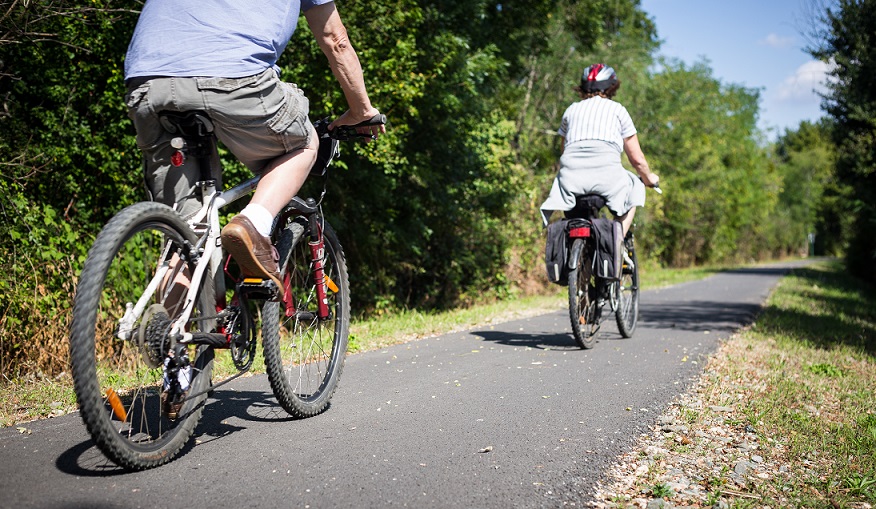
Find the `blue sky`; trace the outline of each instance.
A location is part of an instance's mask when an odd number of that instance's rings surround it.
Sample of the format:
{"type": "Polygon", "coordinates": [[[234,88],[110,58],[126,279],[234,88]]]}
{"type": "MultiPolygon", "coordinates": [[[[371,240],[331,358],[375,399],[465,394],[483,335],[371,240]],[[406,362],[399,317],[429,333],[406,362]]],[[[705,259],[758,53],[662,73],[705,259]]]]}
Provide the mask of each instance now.
{"type": "Polygon", "coordinates": [[[813,121],[824,115],[820,108],[820,98],[812,89],[823,89],[826,65],[813,59],[804,49],[810,42],[806,35],[811,24],[810,6],[813,0],[641,0],[641,7],[655,21],[659,37],[663,42],[659,54],[679,59],[689,64],[704,58],[708,59],[715,78],[724,83],[741,85],[760,90],[760,127],[768,132],[770,140],[784,132],[786,128],[795,129],[803,119],[813,121]]]}

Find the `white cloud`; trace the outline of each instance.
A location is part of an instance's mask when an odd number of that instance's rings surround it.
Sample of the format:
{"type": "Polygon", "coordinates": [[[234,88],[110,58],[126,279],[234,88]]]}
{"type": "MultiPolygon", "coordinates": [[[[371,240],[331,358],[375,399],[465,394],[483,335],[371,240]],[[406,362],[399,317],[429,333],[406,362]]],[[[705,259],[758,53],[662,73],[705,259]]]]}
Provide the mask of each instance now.
{"type": "Polygon", "coordinates": [[[774,33],[770,33],[766,38],[761,40],[760,44],[768,46],[773,48],[784,49],[790,47],[794,45],[796,41],[794,37],[788,37],[780,36],[774,33]]]}
{"type": "Polygon", "coordinates": [[[825,83],[828,78],[828,73],[834,64],[830,64],[817,60],[813,60],[804,64],[797,68],[793,75],[786,78],[779,86],[776,92],[776,97],[779,102],[808,102],[817,99],[817,93],[822,93],[826,91],[825,83]]]}

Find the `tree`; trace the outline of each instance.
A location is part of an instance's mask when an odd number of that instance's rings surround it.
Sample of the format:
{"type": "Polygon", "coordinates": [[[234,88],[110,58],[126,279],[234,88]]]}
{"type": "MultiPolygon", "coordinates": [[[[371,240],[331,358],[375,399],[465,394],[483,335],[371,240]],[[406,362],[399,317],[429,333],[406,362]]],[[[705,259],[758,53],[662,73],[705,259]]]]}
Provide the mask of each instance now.
{"type": "Polygon", "coordinates": [[[643,252],[650,253],[665,265],[682,266],[698,263],[746,260],[765,255],[763,241],[769,228],[769,217],[774,209],[779,189],[779,182],[763,148],[758,144],[756,127],[758,91],[734,85],[726,85],[714,78],[707,62],[699,62],[689,67],[680,62],[664,61],[660,70],[647,76],[641,83],[642,88],[627,107],[633,111],[642,147],[654,171],[660,175],[667,192],[660,198],[652,196],[641,217],[637,215],[643,252]]]}
{"type": "Polygon", "coordinates": [[[876,282],[876,211],[876,0],[837,0],[824,12],[821,28],[817,29],[814,38],[819,42],[810,51],[813,56],[831,64],[830,78],[827,83],[828,91],[824,97],[823,107],[835,122],[833,136],[837,147],[836,176],[849,192],[847,201],[837,200],[843,207],[843,214],[853,217],[846,260],[851,272],[871,282],[876,282]]]}
{"type": "Polygon", "coordinates": [[[5,262],[0,277],[0,368],[4,371],[25,359],[46,370],[63,369],[66,350],[66,322],[75,281],[91,236],[118,207],[140,195],[139,155],[123,108],[121,62],[137,13],[111,0],[95,0],[83,6],[63,1],[45,0],[13,3],[0,12],[0,162],[0,258],[5,262]]]}
{"type": "Polygon", "coordinates": [[[804,241],[810,233],[816,234],[817,255],[835,251],[842,239],[841,233],[844,226],[834,214],[835,203],[830,198],[833,187],[835,160],[835,150],[831,137],[832,124],[826,118],[816,123],[802,122],[796,130],[789,130],[776,142],[775,151],[777,168],[782,180],[782,188],[778,198],[777,209],[771,221],[776,225],[774,243],[782,254],[799,252],[805,248],[804,241]]]}

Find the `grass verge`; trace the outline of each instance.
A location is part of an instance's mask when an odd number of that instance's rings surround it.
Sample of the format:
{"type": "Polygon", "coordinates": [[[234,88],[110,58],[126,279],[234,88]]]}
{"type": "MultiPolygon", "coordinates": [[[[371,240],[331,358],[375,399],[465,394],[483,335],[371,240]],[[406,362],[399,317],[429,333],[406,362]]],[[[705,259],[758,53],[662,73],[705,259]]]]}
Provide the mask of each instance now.
{"type": "Polygon", "coordinates": [[[741,376],[764,372],[763,383],[754,385],[743,411],[747,421],[758,424],[764,435],[779,446],[771,453],[790,467],[787,479],[775,478],[756,492],[779,503],[786,500],[798,507],[858,507],[862,503],[876,504],[876,304],[876,293],[840,272],[837,266],[799,270],[781,285],[757,327],[744,336],[745,348],[750,354],[734,361],[733,372],[741,376]]]}
{"type": "Polygon", "coordinates": [[[597,497],[603,507],[645,507],[650,499],[665,498],[674,506],[741,508],[766,507],[849,508],[868,509],[876,506],[876,304],[876,291],[845,275],[838,264],[822,264],[797,270],[780,282],[755,325],[726,341],[710,360],[696,390],[672,405],[634,451],[622,458],[610,473],[611,484],[600,489],[597,497]]]}

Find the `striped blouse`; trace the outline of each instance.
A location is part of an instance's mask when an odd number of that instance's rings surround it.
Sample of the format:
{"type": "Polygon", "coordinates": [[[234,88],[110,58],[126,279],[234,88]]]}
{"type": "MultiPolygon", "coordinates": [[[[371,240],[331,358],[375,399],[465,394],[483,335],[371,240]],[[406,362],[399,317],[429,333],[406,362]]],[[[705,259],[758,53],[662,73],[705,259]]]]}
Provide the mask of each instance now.
{"type": "Polygon", "coordinates": [[[576,142],[590,140],[597,140],[604,141],[614,146],[620,154],[623,149],[623,140],[637,133],[632,120],[625,107],[619,103],[599,96],[577,102],[569,106],[563,115],[561,126],[558,130],[558,134],[564,137],[566,146],[576,142]]]}

